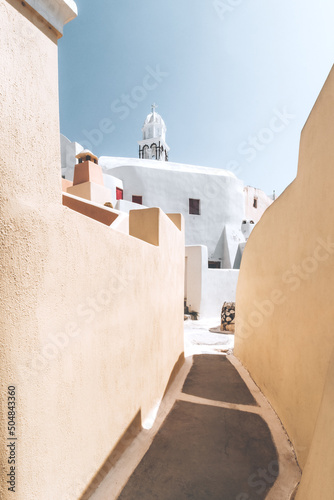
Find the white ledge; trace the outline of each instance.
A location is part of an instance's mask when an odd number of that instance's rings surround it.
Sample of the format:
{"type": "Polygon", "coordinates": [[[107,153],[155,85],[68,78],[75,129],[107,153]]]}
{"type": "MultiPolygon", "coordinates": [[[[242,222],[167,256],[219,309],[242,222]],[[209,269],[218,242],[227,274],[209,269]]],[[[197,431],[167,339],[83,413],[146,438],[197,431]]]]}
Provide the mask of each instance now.
{"type": "Polygon", "coordinates": [[[76,3],[72,0],[23,0],[28,4],[52,26],[61,34],[63,34],[63,26],[67,23],[75,18],[78,14],[76,3]]]}

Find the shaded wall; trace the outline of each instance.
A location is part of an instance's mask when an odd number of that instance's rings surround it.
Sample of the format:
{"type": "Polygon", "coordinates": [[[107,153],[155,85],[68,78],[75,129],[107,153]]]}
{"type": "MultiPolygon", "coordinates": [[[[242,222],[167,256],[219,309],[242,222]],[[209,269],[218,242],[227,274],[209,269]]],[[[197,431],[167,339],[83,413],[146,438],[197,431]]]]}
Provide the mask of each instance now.
{"type": "Polygon", "coordinates": [[[255,381],[268,398],[281,419],[295,447],[299,462],[313,484],[312,494],[306,494],[305,486],[297,498],[301,500],[318,498],[329,499],[333,494],[333,469],[327,465],[332,464],[333,447],[325,446],[328,439],[333,445],[332,418],[327,405],[332,405],[323,388],[333,387],[328,378],[332,371],[334,339],[334,312],[333,305],[334,283],[334,225],[332,220],[334,211],[334,146],[334,72],[333,69],[302,132],[301,138],[298,174],[295,180],[266,212],[251,234],[242,259],[237,296],[235,353],[247,368],[255,381]],[[322,474],[316,474],[320,467],[322,474]]]}
{"type": "MultiPolygon", "coordinates": [[[[62,206],[59,140],[56,34],[20,2],[0,0],[0,55],[7,73],[0,78],[1,149],[0,154],[1,184],[0,188],[1,290],[0,333],[1,337],[0,372],[1,413],[7,411],[7,386],[15,385],[17,397],[17,466],[15,498],[19,500],[56,500],[77,499],[105,460],[134,417],[141,411],[143,419],[161,398],[174,365],[183,351],[184,233],[160,210],[141,211],[148,227],[154,220],[156,246],[120,232],[62,206]]],[[[5,419],[0,418],[0,469],[7,472],[7,425],[5,419]]],[[[5,500],[14,497],[8,490],[4,473],[0,477],[0,497],[5,500]]]]}

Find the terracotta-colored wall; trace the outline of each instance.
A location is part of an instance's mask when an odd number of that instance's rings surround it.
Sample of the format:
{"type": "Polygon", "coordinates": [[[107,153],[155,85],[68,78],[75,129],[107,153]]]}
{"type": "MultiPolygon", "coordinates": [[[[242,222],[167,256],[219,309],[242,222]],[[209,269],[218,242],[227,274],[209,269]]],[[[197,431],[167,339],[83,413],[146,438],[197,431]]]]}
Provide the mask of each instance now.
{"type": "Polygon", "coordinates": [[[298,172],[297,178],[265,213],[251,235],[243,255],[237,292],[236,354],[248,369],[256,382],[269,399],[282,421],[295,447],[299,461],[313,484],[311,494],[306,494],[304,488],[297,498],[301,500],[318,498],[327,499],[333,498],[333,468],[329,470],[328,464],[333,465],[333,430],[333,415],[328,411],[334,407],[324,392],[328,373],[332,374],[332,353],[334,346],[334,310],[333,306],[334,284],[334,227],[333,223],[334,203],[334,142],[334,71],[333,69],[302,132],[298,172]],[[322,465],[322,473],[317,476],[316,472],[322,465]],[[323,414],[323,426],[318,420],[323,414]]]}
{"type": "MultiPolygon", "coordinates": [[[[0,195],[1,212],[0,227],[1,296],[0,325],[0,393],[1,415],[6,411],[8,386],[15,385],[17,389],[17,475],[15,500],[77,500],[138,412],[145,417],[162,396],[174,365],[183,351],[184,235],[162,211],[153,213],[160,246],[155,246],[115,230],[62,206],[59,141],[56,36],[50,38],[48,26],[42,31],[20,1],[0,0],[0,58],[7,72],[0,77],[1,148],[0,165],[1,174],[0,195]],[[27,158],[23,169],[22,158],[27,158]]],[[[7,424],[5,418],[0,418],[0,497],[4,500],[14,498],[6,485],[7,459],[7,424]]],[[[142,210],[148,225],[152,222],[150,214],[142,210]]]]}
{"type": "Polygon", "coordinates": [[[97,184],[104,185],[102,172],[102,168],[98,165],[89,160],[84,162],[76,165],[74,171],[73,185],[75,186],[82,183],[87,182],[92,182],[97,184]]]}
{"type": "Polygon", "coordinates": [[[63,193],[62,201],[64,206],[104,224],[109,226],[118,218],[118,213],[103,206],[98,206],[94,204],[90,204],[86,202],[86,200],[69,196],[63,193]]]}
{"type": "Polygon", "coordinates": [[[66,179],[62,179],[62,191],[65,192],[68,190],[66,189],[73,186],[73,182],[66,179]]]}

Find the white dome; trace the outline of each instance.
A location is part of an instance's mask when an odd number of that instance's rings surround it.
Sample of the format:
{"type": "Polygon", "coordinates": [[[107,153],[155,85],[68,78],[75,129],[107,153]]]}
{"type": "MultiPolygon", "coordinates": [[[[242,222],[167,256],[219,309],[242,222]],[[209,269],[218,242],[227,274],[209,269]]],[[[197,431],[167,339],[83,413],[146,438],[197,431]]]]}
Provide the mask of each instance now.
{"type": "Polygon", "coordinates": [[[154,111],[147,116],[144,123],[144,127],[147,125],[155,123],[154,124],[162,125],[163,128],[166,128],[165,122],[164,121],[160,115],[154,111]]]}
{"type": "Polygon", "coordinates": [[[166,133],[167,129],[164,121],[160,115],[154,110],[157,106],[153,104],[151,113],[147,115],[142,130],[142,140],[138,141],[140,146],[139,153],[141,159],[154,159],[168,161],[168,153],[170,149],[166,142],[166,133]]]}

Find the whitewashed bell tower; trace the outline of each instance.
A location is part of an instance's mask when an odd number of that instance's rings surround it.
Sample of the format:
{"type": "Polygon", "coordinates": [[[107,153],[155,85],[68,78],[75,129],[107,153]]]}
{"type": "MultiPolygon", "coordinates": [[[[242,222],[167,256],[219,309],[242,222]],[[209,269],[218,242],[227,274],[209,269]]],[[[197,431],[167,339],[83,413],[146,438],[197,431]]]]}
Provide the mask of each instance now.
{"type": "Polygon", "coordinates": [[[160,115],[154,110],[158,107],[154,103],[152,106],[152,112],[147,116],[142,129],[143,137],[141,141],[138,141],[139,147],[139,159],[150,159],[164,161],[168,161],[168,154],[170,149],[166,142],[166,133],[167,129],[164,121],[160,115]]]}

